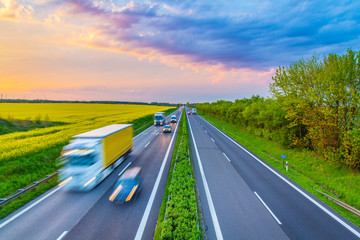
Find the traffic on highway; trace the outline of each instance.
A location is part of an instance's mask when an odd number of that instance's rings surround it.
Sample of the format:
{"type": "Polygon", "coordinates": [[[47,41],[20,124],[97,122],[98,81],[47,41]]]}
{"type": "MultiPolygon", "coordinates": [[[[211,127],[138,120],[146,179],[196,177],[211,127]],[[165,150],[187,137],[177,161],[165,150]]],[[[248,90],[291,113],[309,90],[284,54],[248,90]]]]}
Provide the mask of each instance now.
{"type": "Polygon", "coordinates": [[[187,121],[191,148],[191,152],[197,188],[204,238],[210,239],[360,239],[360,229],[338,214],[326,205],[263,161],[197,114],[196,109],[180,108],[168,116],[163,112],[154,113],[154,124],[133,138],[133,126],[126,124],[116,124],[97,129],[74,136],[70,143],[64,147],[58,162],[62,165],[59,185],[39,197],[8,216],[0,222],[0,239],[52,239],[56,240],[69,239],[153,239],[159,213],[170,168],[179,121],[187,121]],[[184,110],[185,119],[181,119],[184,110]]]}
{"type": "MultiPolygon", "coordinates": [[[[5,218],[0,223],[0,239],[54,239],[152,239],[170,166],[170,162],[174,145],[174,140],[177,133],[177,123],[171,123],[172,133],[162,134],[162,126],[152,126],[135,136],[132,141],[122,139],[125,147],[132,143],[131,153],[126,150],[119,157],[129,152],[125,158],[120,157],[121,164],[117,162],[108,163],[112,171],[107,177],[100,176],[101,181],[97,182],[97,186],[90,191],[86,188],[92,182],[96,183],[98,178],[86,184],[92,178],[86,176],[87,181],[81,179],[82,185],[78,186],[70,184],[81,170],[73,159],[78,160],[78,156],[85,153],[74,150],[75,142],[85,144],[81,138],[85,138],[94,144],[85,143],[89,146],[94,146],[99,153],[104,149],[104,142],[94,143],[93,137],[103,140],[113,132],[117,132],[121,135],[128,137],[128,133],[121,132],[129,126],[114,126],[75,136],[71,146],[69,151],[63,151],[63,155],[71,158],[65,161],[64,169],[69,170],[73,176],[65,175],[59,185],[5,218]],[[127,176],[135,176],[134,182],[126,186],[121,181],[127,176]],[[122,195],[122,191],[131,185],[133,186],[127,194],[122,195]]],[[[96,166],[98,170],[91,170],[93,173],[100,170],[104,170],[104,160],[98,160],[103,164],[96,166]]],[[[177,110],[173,113],[180,122],[181,111],[177,110]]],[[[170,124],[170,115],[163,121],[170,124]]],[[[110,145],[110,152],[113,152],[110,145]]]]}

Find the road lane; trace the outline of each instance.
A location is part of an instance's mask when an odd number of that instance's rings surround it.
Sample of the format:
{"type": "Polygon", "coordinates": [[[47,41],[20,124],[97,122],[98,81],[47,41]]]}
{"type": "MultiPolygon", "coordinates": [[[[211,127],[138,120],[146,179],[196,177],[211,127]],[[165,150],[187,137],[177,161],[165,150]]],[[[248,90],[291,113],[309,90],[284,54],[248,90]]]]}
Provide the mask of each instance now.
{"type": "Polygon", "coordinates": [[[116,205],[109,201],[109,197],[114,189],[111,186],[108,190],[66,236],[64,239],[134,239],[139,224],[147,203],[158,172],[166,151],[171,135],[162,135],[162,136],[153,140],[152,144],[154,147],[148,147],[139,155],[130,167],[141,166],[144,171],[142,171],[143,184],[139,196],[133,201],[128,204],[116,205]]]}
{"type": "MultiPolygon", "coordinates": [[[[211,137],[203,130],[198,122],[194,120],[194,116],[188,116],[191,137],[194,136],[195,141],[191,138],[192,149],[194,149],[196,143],[197,147],[204,170],[219,223],[222,235],[224,239],[288,239],[278,224],[267,210],[257,198],[253,192],[233,167],[216,145],[216,141],[211,140],[211,137]]],[[[208,239],[218,239],[219,234],[216,233],[205,192],[202,179],[200,176],[199,165],[196,160],[197,156],[193,153],[196,180],[199,190],[200,200],[203,212],[204,222],[207,228],[206,235],[208,239]]]]}
{"type": "Polygon", "coordinates": [[[194,116],[195,120],[207,130],[209,137],[214,139],[219,150],[225,153],[231,161],[231,165],[246,183],[250,189],[258,194],[274,213],[282,224],[281,227],[290,239],[359,239],[356,234],[359,234],[359,228],[335,212],[315,197],[305,191],[290,180],[275,170],[270,171],[271,168],[266,163],[260,164],[255,158],[245,151],[214,127],[199,116],[194,116]],[[346,224],[348,228],[334,218],[339,219],[346,224]],[[295,186],[299,191],[294,189],[291,185],[295,186]],[[303,190],[303,193],[298,192],[303,190]],[[331,213],[330,215],[326,211],[331,213]]]}
{"type": "MultiPolygon", "coordinates": [[[[157,127],[151,126],[142,133],[134,138],[134,148],[128,159],[126,160],[107,178],[92,191],[87,193],[68,192],[60,190],[49,197],[45,200],[21,215],[14,220],[8,223],[0,229],[0,239],[8,240],[15,239],[40,239],[56,239],[66,231],[70,231],[88,212],[111,189],[119,174],[130,162],[134,162],[137,158],[145,150],[144,146],[149,143],[166,134],[160,134],[162,127],[157,127]]],[[[52,189],[7,217],[1,220],[0,224],[5,222],[15,215],[22,211],[42,197],[49,193],[52,189]]],[[[165,147],[165,142],[170,142],[165,140],[161,147],[165,147]]],[[[152,148],[151,142],[146,149],[152,148]]],[[[177,116],[180,116],[179,111],[176,111],[177,116]]],[[[158,170],[149,168],[149,171],[158,170]]],[[[153,148],[159,149],[155,144],[153,148]]],[[[169,122],[169,116],[166,121],[169,122]]],[[[140,218],[142,216],[135,216],[140,218]]],[[[153,218],[148,219],[153,220],[153,218]]]]}

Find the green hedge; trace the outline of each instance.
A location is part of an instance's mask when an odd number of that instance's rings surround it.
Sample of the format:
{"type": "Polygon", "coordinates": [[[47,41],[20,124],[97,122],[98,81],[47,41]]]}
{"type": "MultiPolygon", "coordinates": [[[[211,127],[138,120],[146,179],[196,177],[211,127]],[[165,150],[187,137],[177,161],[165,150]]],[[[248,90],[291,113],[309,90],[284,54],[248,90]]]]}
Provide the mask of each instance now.
{"type": "Polygon", "coordinates": [[[199,219],[197,211],[197,202],[195,194],[195,181],[192,175],[193,172],[188,151],[190,146],[189,143],[189,138],[187,128],[186,121],[185,119],[181,121],[182,127],[182,138],[177,155],[175,168],[172,174],[169,189],[169,201],[168,201],[165,215],[165,219],[162,225],[161,239],[199,239],[201,232],[198,227],[199,223],[199,219]]]}

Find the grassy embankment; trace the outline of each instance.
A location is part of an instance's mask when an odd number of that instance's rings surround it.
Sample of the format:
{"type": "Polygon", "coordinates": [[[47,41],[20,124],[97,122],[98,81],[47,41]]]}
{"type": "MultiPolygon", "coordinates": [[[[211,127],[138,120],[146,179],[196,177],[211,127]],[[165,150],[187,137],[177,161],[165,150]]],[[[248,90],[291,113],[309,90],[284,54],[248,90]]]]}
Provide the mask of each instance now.
{"type": "MultiPolygon", "coordinates": [[[[0,124],[7,134],[0,134],[0,197],[4,197],[20,188],[22,188],[36,181],[57,170],[55,159],[59,156],[62,147],[68,143],[72,136],[84,132],[104,126],[119,123],[133,123],[135,130],[153,121],[153,114],[158,111],[166,111],[169,115],[175,108],[160,106],[125,105],[115,104],[73,104],[53,103],[41,104],[37,103],[33,104],[25,103],[0,103],[0,116],[7,116],[7,120],[2,120],[0,124]]],[[[27,193],[0,208],[0,218],[4,217],[13,211],[46,191],[56,185],[58,180],[54,179],[27,193]]],[[[142,131],[136,131],[137,134],[142,131]]]]}
{"type": "Polygon", "coordinates": [[[184,110],[181,121],[179,126],[177,139],[176,141],[167,183],[161,207],[159,213],[158,220],[154,236],[154,240],[167,239],[197,239],[202,238],[200,227],[198,211],[198,207],[195,190],[196,189],[193,169],[191,164],[190,147],[185,112],[184,110]]]}
{"type": "Polygon", "coordinates": [[[348,204],[360,210],[360,175],[359,170],[353,171],[342,165],[326,161],[320,157],[315,156],[313,152],[308,150],[285,149],[278,143],[255,136],[251,134],[247,131],[235,125],[204,115],[201,116],[221,130],[234,139],[249,150],[291,179],[306,190],[320,199],[336,211],[360,227],[360,217],[346,210],[316,191],[313,189],[315,188],[348,204]],[[281,155],[286,155],[286,159],[290,167],[287,173],[285,167],[281,159],[281,155]]]}

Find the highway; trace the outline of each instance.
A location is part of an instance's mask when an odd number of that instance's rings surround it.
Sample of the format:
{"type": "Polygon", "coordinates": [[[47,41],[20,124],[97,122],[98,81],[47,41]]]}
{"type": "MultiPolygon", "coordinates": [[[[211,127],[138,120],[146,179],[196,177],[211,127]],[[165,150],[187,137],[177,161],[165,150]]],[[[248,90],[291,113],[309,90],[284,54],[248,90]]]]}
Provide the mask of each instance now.
{"type": "MultiPolygon", "coordinates": [[[[133,151],[125,161],[108,177],[93,190],[85,193],[65,191],[57,186],[0,221],[0,240],[7,240],[18,239],[39,240],[44,239],[49,240],[72,239],[152,239],[166,183],[175,141],[175,130],[178,124],[172,124],[172,133],[162,133],[162,127],[151,126],[135,137],[133,151]],[[125,169],[134,166],[142,167],[143,186],[136,200],[123,205],[115,205],[109,201],[109,196],[113,190],[113,186],[118,177],[125,169]]],[[[174,114],[180,119],[180,113],[178,109],[174,114]]],[[[166,119],[170,121],[169,115],[166,119]]]]}
{"type": "Polygon", "coordinates": [[[187,115],[194,166],[206,236],[207,239],[320,239],[360,239],[360,229],[356,226],[335,212],[315,197],[308,193],[299,186],[269,166],[260,159],[199,116],[195,115],[187,115]]]}

